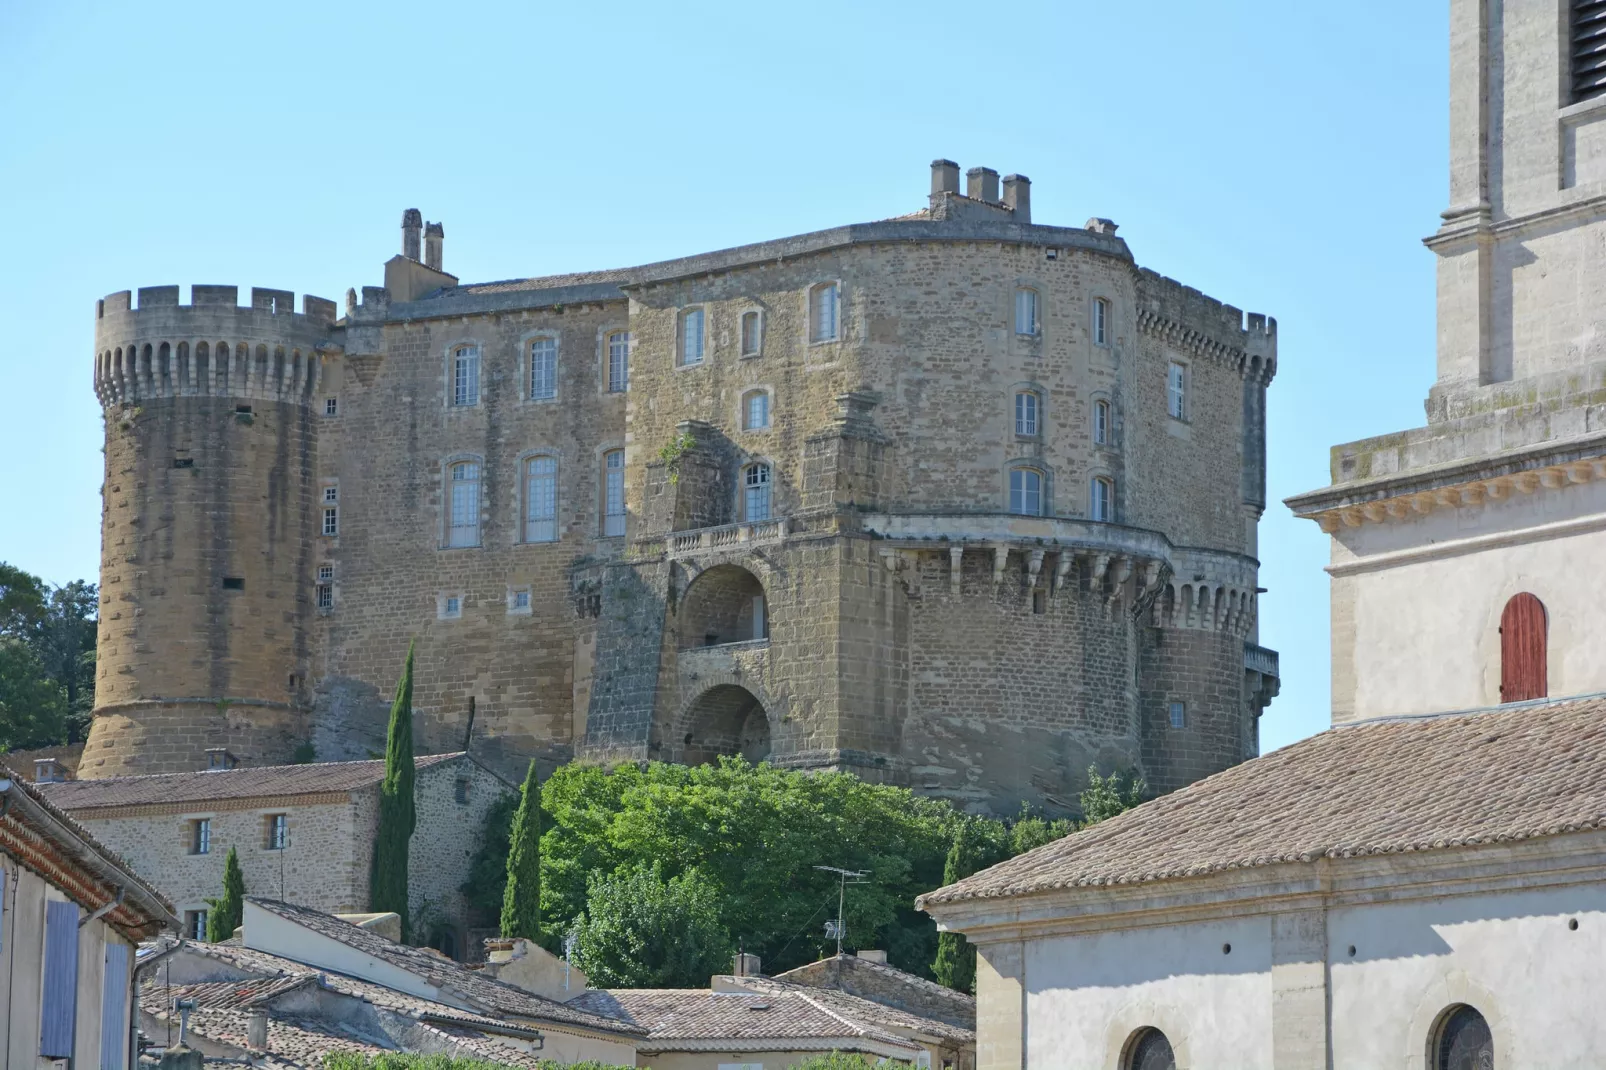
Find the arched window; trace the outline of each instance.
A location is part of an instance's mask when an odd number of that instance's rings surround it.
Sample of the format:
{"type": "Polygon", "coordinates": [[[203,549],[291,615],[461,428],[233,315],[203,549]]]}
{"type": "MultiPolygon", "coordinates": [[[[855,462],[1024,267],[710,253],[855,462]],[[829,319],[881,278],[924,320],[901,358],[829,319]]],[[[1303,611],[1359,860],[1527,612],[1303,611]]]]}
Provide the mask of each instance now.
{"type": "Polygon", "coordinates": [[[1039,333],[1038,302],[1038,293],[1034,289],[1023,287],[1015,290],[1015,334],[1033,337],[1039,333]]]}
{"type": "Polygon", "coordinates": [[[607,335],[607,379],[609,392],[623,392],[628,389],[629,375],[629,356],[630,334],[624,331],[616,331],[607,335]]]}
{"type": "Polygon", "coordinates": [[[756,310],[751,310],[744,313],[741,318],[741,356],[755,356],[761,352],[762,344],[762,322],[761,313],[756,310]]]}
{"type": "Polygon", "coordinates": [[[705,348],[705,317],[704,310],[700,308],[685,309],[681,314],[678,334],[680,362],[682,366],[698,365],[703,361],[705,348]]]}
{"type": "Polygon", "coordinates": [[[1096,477],[1090,482],[1089,518],[1095,521],[1102,522],[1113,522],[1114,504],[1114,481],[1107,477],[1096,477]]]}
{"type": "Polygon", "coordinates": [[[742,521],[751,523],[769,519],[771,514],[771,469],[768,464],[756,463],[744,467],[742,474],[742,521]]]}
{"type": "Polygon", "coordinates": [[[453,406],[470,406],[477,405],[479,398],[480,366],[480,354],[477,346],[465,345],[453,350],[451,362],[451,394],[453,406]]]}
{"type": "Polygon", "coordinates": [[[1037,437],[1040,432],[1040,397],[1034,390],[1018,391],[1015,396],[1015,432],[1018,437],[1037,437]]]}
{"type": "Polygon", "coordinates": [[[553,399],[556,395],[556,375],[557,339],[550,337],[538,337],[530,341],[529,377],[529,397],[533,400],[553,399]]]}
{"type": "Polygon", "coordinates": [[[610,450],[605,453],[603,458],[604,486],[603,537],[616,537],[625,535],[626,521],[624,482],[624,450],[610,450]]]}
{"type": "Polygon", "coordinates": [[[744,430],[767,430],[770,426],[770,399],[767,390],[757,389],[744,394],[742,406],[742,425],[744,430]]]}
{"type": "Polygon", "coordinates": [[[1501,647],[1501,702],[1506,703],[1546,697],[1548,693],[1547,650],[1547,615],[1542,602],[1534,595],[1524,592],[1513,596],[1507,603],[1502,614],[1500,627],[1501,647]]]}
{"type": "Polygon", "coordinates": [[[526,462],[526,495],[525,542],[544,542],[557,540],[557,514],[556,507],[558,462],[553,456],[536,456],[526,462]]]}
{"type": "Polygon", "coordinates": [[[1150,1027],[1138,1031],[1128,1042],[1122,1062],[1122,1070],[1176,1070],[1176,1061],[1170,1042],[1160,1030],[1150,1027]]]}
{"type": "Polygon", "coordinates": [[[810,343],[837,340],[838,335],[838,320],[839,290],[837,284],[833,282],[816,285],[809,292],[809,339],[810,343]]]}
{"type": "Polygon", "coordinates": [[[1043,496],[1042,491],[1043,477],[1040,471],[1030,468],[1015,468],[1010,471],[1010,512],[1018,515],[1041,516],[1043,509],[1043,496]]]}
{"type": "Polygon", "coordinates": [[[1100,346],[1108,346],[1109,328],[1109,315],[1110,309],[1109,302],[1102,298],[1098,298],[1093,301],[1092,318],[1092,332],[1094,344],[1100,346]]]}
{"type": "Polygon", "coordinates": [[[450,465],[448,482],[449,504],[448,535],[447,543],[448,547],[471,547],[480,545],[480,465],[476,462],[465,461],[450,465]]]}
{"type": "Polygon", "coordinates": [[[1110,404],[1107,400],[1099,399],[1094,402],[1092,429],[1094,444],[1100,446],[1108,445],[1111,440],[1111,411],[1110,404]]]}
{"type": "Polygon", "coordinates": [[[1471,1006],[1459,1005],[1449,1010],[1441,1019],[1433,1047],[1432,1070],[1494,1070],[1495,1065],[1491,1031],[1483,1015],[1471,1006]]]}

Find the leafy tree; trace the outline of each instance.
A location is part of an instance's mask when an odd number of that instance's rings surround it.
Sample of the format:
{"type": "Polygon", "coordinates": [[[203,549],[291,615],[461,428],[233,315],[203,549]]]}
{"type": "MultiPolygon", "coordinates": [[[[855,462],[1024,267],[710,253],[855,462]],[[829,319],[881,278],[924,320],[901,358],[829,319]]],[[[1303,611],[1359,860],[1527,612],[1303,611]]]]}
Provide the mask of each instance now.
{"type": "Polygon", "coordinates": [[[207,899],[208,909],[206,940],[214,943],[229,939],[243,921],[243,901],[245,890],[242,872],[235,847],[231,846],[226,856],[223,880],[223,893],[220,899],[207,899]]]}
{"type": "Polygon", "coordinates": [[[1132,773],[1113,772],[1107,777],[1100,777],[1095,766],[1088,769],[1089,786],[1078,795],[1083,814],[1082,827],[1086,827],[1142,804],[1148,788],[1144,781],[1132,773]]]}
{"type": "Polygon", "coordinates": [[[502,909],[508,877],[511,829],[513,816],[523,796],[509,794],[500,796],[487,810],[480,832],[479,842],[470,860],[466,879],[458,888],[477,921],[497,921],[502,909]]]}
{"type": "Polygon", "coordinates": [[[0,750],[28,748],[80,740],[85,737],[93,704],[97,597],[97,586],[79,580],[53,589],[37,577],[8,564],[0,563],[0,750]]]}
{"type": "Polygon", "coordinates": [[[541,828],[541,792],[535,761],[530,761],[520,795],[520,801],[511,826],[506,866],[505,890],[500,919],[500,935],[506,938],[521,937],[532,940],[540,940],[541,900],[540,844],[541,828]]]}
{"type": "Polygon", "coordinates": [[[67,742],[67,702],[65,690],[48,676],[36,653],[26,642],[0,636],[0,751],[41,747],[67,742]]]}
{"type": "Polygon", "coordinates": [[[414,764],[411,701],[413,688],[414,646],[411,641],[391,712],[387,740],[385,776],[380,789],[378,830],[373,854],[370,889],[370,909],[376,912],[391,911],[400,915],[403,941],[408,939],[410,918],[408,886],[409,844],[416,825],[414,790],[415,770],[414,764]]]}
{"type": "Polygon", "coordinates": [[[594,874],[589,881],[587,906],[575,929],[575,960],[597,987],[703,987],[711,975],[729,970],[733,946],[729,932],[720,920],[722,901],[719,887],[694,867],[666,881],[658,862],[620,870],[609,876],[594,874]]]}

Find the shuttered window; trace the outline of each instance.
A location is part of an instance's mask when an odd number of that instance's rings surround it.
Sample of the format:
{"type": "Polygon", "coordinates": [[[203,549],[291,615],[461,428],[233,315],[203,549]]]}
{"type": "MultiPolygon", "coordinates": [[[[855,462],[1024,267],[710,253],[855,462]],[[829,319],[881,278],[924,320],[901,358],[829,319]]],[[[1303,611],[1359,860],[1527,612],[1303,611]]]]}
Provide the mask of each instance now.
{"type": "Polygon", "coordinates": [[[75,903],[51,901],[47,903],[40,1041],[40,1055],[47,1058],[71,1058],[73,1054],[78,966],[79,908],[75,903]]]}
{"type": "Polygon", "coordinates": [[[105,946],[105,965],[103,978],[101,1043],[100,1062],[101,1070],[121,1070],[125,1067],[129,1035],[126,1013],[129,996],[129,971],[130,947],[110,940],[105,946]]]}
{"type": "Polygon", "coordinates": [[[1606,94],[1606,0],[1571,0],[1571,80],[1573,101],[1578,102],[1606,94]]]}
{"type": "Polygon", "coordinates": [[[1525,592],[1514,596],[1508,601],[1502,614],[1500,629],[1501,645],[1501,701],[1507,703],[1546,697],[1548,692],[1547,661],[1547,621],[1544,606],[1536,596],[1525,592]]]}

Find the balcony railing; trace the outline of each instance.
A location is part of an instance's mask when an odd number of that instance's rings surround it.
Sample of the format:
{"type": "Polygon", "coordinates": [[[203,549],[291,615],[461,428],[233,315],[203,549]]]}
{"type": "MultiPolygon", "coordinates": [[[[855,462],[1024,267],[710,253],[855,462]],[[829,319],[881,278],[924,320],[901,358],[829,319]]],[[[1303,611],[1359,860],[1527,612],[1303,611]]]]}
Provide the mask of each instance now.
{"type": "Polygon", "coordinates": [[[788,523],[786,517],[769,520],[747,523],[731,524],[675,533],[669,536],[669,548],[672,553],[685,553],[699,550],[718,549],[747,544],[776,542],[784,539],[788,532],[788,523]]]}
{"type": "Polygon", "coordinates": [[[1246,642],[1244,646],[1244,666],[1246,670],[1257,672],[1266,676],[1280,679],[1279,666],[1279,655],[1277,651],[1246,642]]]}

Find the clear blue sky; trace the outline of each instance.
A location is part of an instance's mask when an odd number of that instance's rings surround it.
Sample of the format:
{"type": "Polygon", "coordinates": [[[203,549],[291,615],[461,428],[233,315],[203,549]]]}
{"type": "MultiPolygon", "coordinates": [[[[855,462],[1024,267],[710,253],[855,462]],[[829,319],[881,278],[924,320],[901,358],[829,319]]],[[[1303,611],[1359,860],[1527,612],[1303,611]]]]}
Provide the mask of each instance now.
{"type": "MultiPolygon", "coordinates": [[[[1095,215],[1116,219],[1140,263],[1280,323],[1280,369],[1269,398],[1271,500],[1324,484],[1330,444],[1420,424],[1433,366],[1433,258],[1419,243],[1446,204],[1446,6],[1445,1],[1061,3],[571,4],[90,3],[0,1],[0,456],[0,558],[59,582],[97,575],[101,464],[99,411],[90,389],[94,299],[140,285],[217,283],[284,288],[340,300],[348,287],[380,284],[382,261],[398,250],[400,210],[414,205],[446,227],[445,267],[471,281],[620,266],[904,213],[922,205],[934,156],[1032,177],[1035,220],[1074,226],[1095,215]]],[[[1267,749],[1325,728],[1328,714],[1326,537],[1273,503],[1261,527],[1262,643],[1282,651],[1283,692],[1261,724],[1267,749]]]]}

